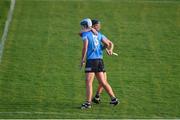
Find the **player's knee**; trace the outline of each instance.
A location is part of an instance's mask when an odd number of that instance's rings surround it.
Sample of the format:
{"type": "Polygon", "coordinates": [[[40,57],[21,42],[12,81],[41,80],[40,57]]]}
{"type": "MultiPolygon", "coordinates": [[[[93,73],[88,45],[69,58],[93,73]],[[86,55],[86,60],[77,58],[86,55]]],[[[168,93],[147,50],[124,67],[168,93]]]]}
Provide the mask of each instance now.
{"type": "Polygon", "coordinates": [[[108,86],[108,82],[106,81],[102,81],[101,83],[103,87],[104,87],[108,86]]]}

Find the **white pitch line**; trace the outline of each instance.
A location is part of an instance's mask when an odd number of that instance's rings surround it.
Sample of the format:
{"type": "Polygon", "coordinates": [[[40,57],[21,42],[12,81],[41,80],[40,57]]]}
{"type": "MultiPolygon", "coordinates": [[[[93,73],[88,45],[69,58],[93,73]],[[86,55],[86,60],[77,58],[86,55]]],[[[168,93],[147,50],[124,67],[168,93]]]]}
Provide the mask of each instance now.
{"type": "Polygon", "coordinates": [[[11,0],[11,3],[10,8],[8,14],[7,20],[6,20],[4,29],[2,37],[0,43],[1,41],[0,46],[0,64],[2,60],[4,46],[6,41],[8,32],[9,30],[9,26],[12,20],[13,13],[16,1],[17,0],[11,0]]]}

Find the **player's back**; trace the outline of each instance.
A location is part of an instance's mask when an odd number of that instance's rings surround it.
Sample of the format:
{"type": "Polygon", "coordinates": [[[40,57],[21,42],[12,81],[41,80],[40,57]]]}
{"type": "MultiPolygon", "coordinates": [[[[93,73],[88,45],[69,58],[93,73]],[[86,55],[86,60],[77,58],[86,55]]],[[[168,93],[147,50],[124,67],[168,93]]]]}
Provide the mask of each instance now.
{"type": "Polygon", "coordinates": [[[98,34],[98,36],[92,33],[94,32],[91,31],[87,31],[89,32],[85,32],[82,34],[82,38],[83,40],[87,39],[88,41],[88,46],[87,55],[87,59],[102,59],[102,53],[101,40],[101,36],[100,38],[98,34]]]}

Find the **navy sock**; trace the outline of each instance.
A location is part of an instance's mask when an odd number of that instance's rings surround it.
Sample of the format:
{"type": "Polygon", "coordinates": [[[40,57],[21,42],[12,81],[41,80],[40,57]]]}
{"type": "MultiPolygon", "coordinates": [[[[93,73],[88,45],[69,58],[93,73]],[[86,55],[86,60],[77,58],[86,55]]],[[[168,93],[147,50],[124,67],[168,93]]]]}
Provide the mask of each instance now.
{"type": "Polygon", "coordinates": [[[85,102],[89,105],[91,105],[91,102],[87,101],[85,102]]]}
{"type": "Polygon", "coordinates": [[[116,100],[116,97],[111,97],[111,100],[114,101],[116,100]]]}
{"type": "Polygon", "coordinates": [[[100,97],[100,94],[98,93],[96,93],[95,97],[98,98],[100,97]]]}

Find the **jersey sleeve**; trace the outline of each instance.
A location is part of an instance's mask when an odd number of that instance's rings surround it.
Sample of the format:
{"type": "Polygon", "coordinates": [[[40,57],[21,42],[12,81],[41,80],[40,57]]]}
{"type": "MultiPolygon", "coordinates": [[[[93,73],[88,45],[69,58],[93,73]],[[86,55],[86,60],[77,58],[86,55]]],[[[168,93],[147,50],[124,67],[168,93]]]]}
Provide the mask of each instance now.
{"type": "Polygon", "coordinates": [[[107,39],[107,37],[101,33],[99,31],[99,34],[102,42],[103,39],[107,39]]]}
{"type": "Polygon", "coordinates": [[[82,37],[81,35],[82,41],[87,40],[87,34],[83,33],[82,32],[82,37]]]}

